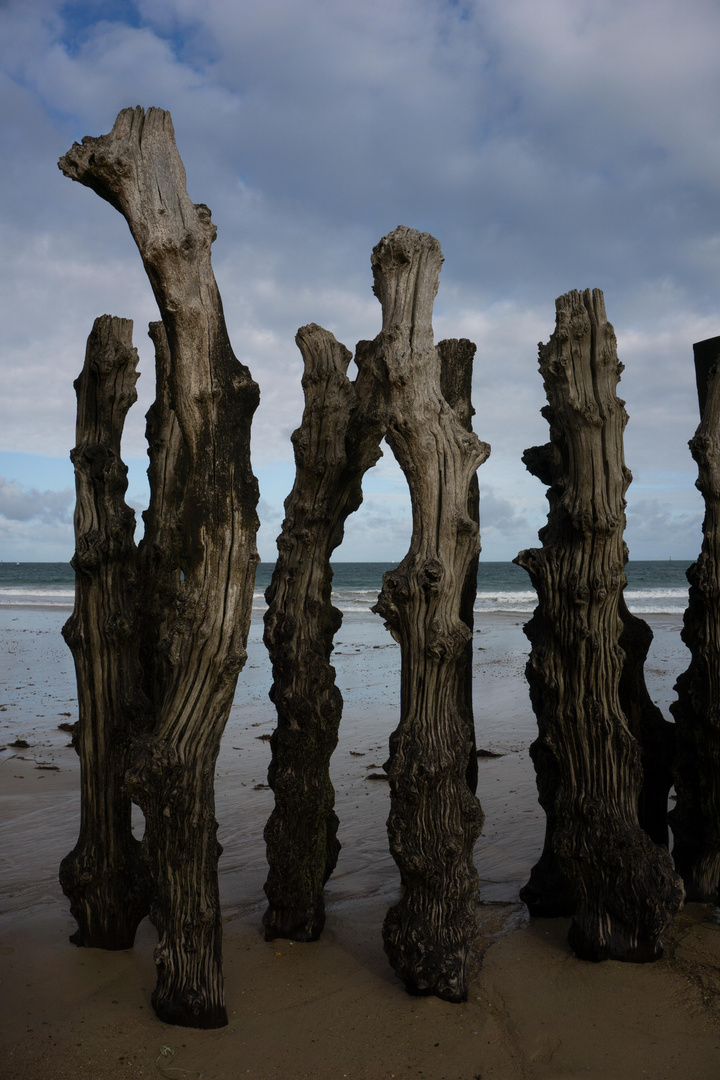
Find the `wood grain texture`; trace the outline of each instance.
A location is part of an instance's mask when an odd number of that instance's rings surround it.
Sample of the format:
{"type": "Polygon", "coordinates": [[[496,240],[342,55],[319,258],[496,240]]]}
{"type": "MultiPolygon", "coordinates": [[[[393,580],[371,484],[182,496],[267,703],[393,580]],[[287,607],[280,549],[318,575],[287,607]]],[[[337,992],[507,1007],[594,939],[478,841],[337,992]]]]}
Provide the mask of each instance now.
{"type": "MultiPolygon", "coordinates": [[[[445,339],[437,344],[437,351],[440,362],[440,382],[442,395],[454,411],[463,428],[468,432],[472,432],[472,418],[475,413],[472,403],[472,376],[476,345],[467,339],[445,339]]],[[[473,677],[473,653],[474,607],[476,597],[480,549],[469,563],[460,606],[460,617],[471,633],[466,645],[462,677],[463,684],[462,711],[471,748],[468,761],[467,780],[472,793],[476,794],[478,778],[478,762],[473,707],[472,681],[473,677]]],[[[470,480],[467,513],[471,520],[479,527],[479,484],[476,472],[470,480]]]]}
{"type": "Polygon", "coordinates": [[[354,383],[346,376],[351,354],[331,333],[313,324],[300,328],[296,340],[304,359],[303,388],[306,402],[301,425],[293,435],[296,464],[296,481],[285,503],[286,514],[278,544],[278,558],[268,591],[264,638],[273,664],[273,684],[270,695],[277,709],[278,723],[271,740],[272,759],[267,779],[275,794],[275,807],[265,829],[269,874],[264,888],[270,904],[263,917],[266,940],[283,937],[301,941],[317,940],[325,922],[323,887],[336,865],[339,849],[333,787],[329,774],[330,757],[336,745],[343,701],[330,660],[334,636],[343,618],[331,602],[332,570],[329,557],[343,538],[345,520],[362,503],[362,475],[378,460],[384,428],[383,398],[370,359],[375,344],[360,341],[356,355],[359,373],[354,383]]]}
{"type": "Polygon", "coordinates": [[[123,214],[134,237],[159,306],[163,328],[155,327],[158,397],[149,417],[151,504],[145,516],[146,533],[139,550],[142,623],[139,642],[148,712],[147,733],[136,737],[128,782],[146,817],[146,845],[155,878],[156,895],[152,916],[160,934],[155,958],[159,976],[152,1003],[162,1021],[197,1027],[215,1027],[226,1023],[221,962],[221,925],[217,886],[217,844],[213,783],[215,762],[239,672],[245,660],[256,564],[257,486],[249,461],[250,422],[258,400],[257,386],[232,353],[211,261],[211,246],[216,234],[207,206],[190,202],[169,114],[161,109],[123,109],[110,134],[76,143],[59,163],[64,174],[91,188],[123,214]]]}
{"type": "Polygon", "coordinates": [[[711,341],[698,344],[711,346],[716,358],[701,371],[700,360],[708,358],[706,348],[699,358],[696,350],[701,417],[699,427],[689,445],[698,467],[697,485],[703,496],[705,507],[702,547],[698,560],[686,571],[690,585],[688,606],[685,612],[682,639],[691,651],[690,665],[676,682],[677,701],[671,705],[677,728],[677,755],[675,767],[676,806],[669,816],[674,837],[673,858],[685,884],[688,900],[717,904],[720,897],[720,363],[720,339],[715,339],[714,348],[711,341]]]}
{"type": "Polygon", "coordinates": [[[96,320],[88,340],[83,371],[75,382],[78,403],[75,447],[70,455],[75,468],[76,502],[74,521],[76,549],[72,562],[76,577],[74,612],[62,630],[73,655],[77,675],[79,720],[76,743],[81,763],[81,825],[77,844],[61,863],[60,881],[79,927],[71,939],[77,945],[109,949],[132,948],[138,923],[148,914],[152,887],[151,874],[131,827],[131,800],[124,783],[131,739],[136,732],[141,711],[136,694],[138,670],[133,650],[128,646],[136,629],[137,552],[134,541],[135,514],[124,502],[128,473],[119,452],[126,413],[136,399],[137,353],[132,344],[132,321],[104,315],[96,320]]]}
{"type": "Polygon", "coordinates": [[[601,291],[568,292],[556,301],[556,329],[548,344],[540,346],[540,365],[549,404],[542,410],[550,425],[550,443],[525,452],[527,468],[550,486],[548,524],[539,532],[544,547],[521,552],[515,560],[527,570],[538,593],[538,607],[525,629],[533,647],[526,670],[540,734],[531,750],[537,773],[539,798],[548,818],[545,849],[522,895],[531,909],[544,914],[574,913],[568,940],[579,957],[592,960],[613,959],[644,962],[662,955],[660,936],[682,903],[683,891],[667,852],[652,842],[637,821],[642,780],[640,747],[631,733],[620,703],[619,686],[625,658],[619,642],[624,629],[619,607],[625,581],[624,496],[630,477],[623,460],[624,403],[615,395],[620,372],[613,329],[607,320],[601,291]]]}
{"type": "Polygon", "coordinates": [[[473,633],[461,616],[469,572],[479,550],[478,525],[468,513],[473,477],[490,450],[462,423],[441,392],[441,358],[433,343],[432,310],[442,258],[436,239],[401,226],[375,246],[372,261],[376,293],[383,307],[383,324],[376,367],[385,389],[388,441],[409,483],[414,527],[409,551],[397,569],[385,574],[377,610],[401,647],[401,719],[390,741],[388,768],[392,805],[388,822],[390,849],[402,875],[403,897],[386,916],[382,935],[390,963],[411,992],[436,995],[450,1001],[463,1001],[467,994],[465,971],[468,952],[475,934],[478,881],[471,854],[483,822],[482,810],[468,783],[468,763],[473,744],[468,726],[466,694],[467,647],[473,633]]]}

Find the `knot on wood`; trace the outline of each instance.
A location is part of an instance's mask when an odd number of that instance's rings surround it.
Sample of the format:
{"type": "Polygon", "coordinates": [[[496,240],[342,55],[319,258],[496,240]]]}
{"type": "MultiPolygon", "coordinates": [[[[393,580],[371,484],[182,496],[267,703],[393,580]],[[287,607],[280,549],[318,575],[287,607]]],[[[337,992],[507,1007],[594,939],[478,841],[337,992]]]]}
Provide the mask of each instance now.
{"type": "MultiPolygon", "coordinates": [[[[490,445],[480,440],[477,434],[472,431],[465,430],[458,422],[454,427],[453,437],[457,444],[461,457],[473,465],[473,473],[489,457],[491,450],[490,445]]],[[[450,410],[451,414],[455,415],[454,410],[450,410]]],[[[432,445],[429,441],[428,448],[432,445]]]]}
{"type": "Polygon", "coordinates": [[[605,331],[609,330],[610,334],[605,339],[596,351],[596,362],[598,367],[603,367],[614,366],[618,380],[624,367],[617,359],[617,349],[612,328],[608,323],[605,331]]]}
{"type": "Polygon", "coordinates": [[[75,553],[71,562],[74,569],[81,572],[88,573],[98,568],[103,560],[103,555],[106,544],[106,537],[95,528],[77,537],[77,544],[75,553]]]}
{"type": "Polygon", "coordinates": [[[425,560],[419,569],[417,578],[419,586],[428,594],[439,591],[442,587],[445,576],[445,571],[442,563],[438,558],[433,556],[425,560]]]}
{"type": "Polygon", "coordinates": [[[305,427],[299,427],[291,434],[291,441],[293,445],[296,463],[298,465],[304,464],[307,457],[308,450],[310,445],[310,437],[309,433],[305,427]]]}
{"type": "Polygon", "coordinates": [[[560,452],[552,442],[544,445],[527,448],[522,455],[522,460],[528,471],[543,483],[549,486],[553,484],[554,480],[560,479],[558,475],[562,467],[562,460],[560,452]]]}
{"type": "Polygon", "coordinates": [[[198,221],[201,226],[206,232],[210,244],[214,243],[217,236],[217,228],[211,220],[211,210],[205,203],[193,204],[197,214],[198,221]]]}
{"type": "MultiPolygon", "coordinates": [[[[98,479],[118,466],[118,456],[112,448],[102,443],[93,442],[80,444],[71,450],[70,458],[77,472],[87,476],[92,480],[98,479]]],[[[119,463],[126,474],[127,470],[125,466],[119,463]]]]}
{"type": "Polygon", "coordinates": [[[64,639],[69,648],[74,651],[75,649],[79,648],[83,641],[82,623],[74,612],[62,627],[61,632],[64,639]]]}
{"type": "Polygon", "coordinates": [[[74,142],[72,148],[58,161],[58,167],[66,176],[90,187],[117,207],[116,189],[123,187],[121,181],[132,178],[132,161],[118,154],[114,154],[103,148],[102,141],[109,136],[101,137],[84,136],[81,143],[74,142]]]}
{"type": "Polygon", "coordinates": [[[480,548],[479,533],[479,525],[469,515],[461,510],[457,510],[454,515],[454,523],[458,538],[465,537],[477,537],[477,543],[474,553],[479,552],[480,548]]]}
{"type": "Polygon", "coordinates": [[[589,505],[584,501],[579,501],[575,488],[568,488],[561,497],[560,503],[566,514],[573,529],[584,537],[604,538],[610,536],[621,528],[624,514],[605,510],[595,504],[595,500],[589,505]]]}
{"type": "MultiPolygon", "coordinates": [[[[711,435],[705,431],[700,430],[690,439],[688,444],[693,458],[699,466],[706,468],[717,464],[720,458],[720,440],[715,436],[711,435]]],[[[702,492],[706,484],[712,492],[713,487],[709,485],[709,477],[701,476],[695,484],[702,492]]]]}
{"type": "Polygon", "coordinates": [[[605,422],[605,418],[602,414],[596,402],[592,401],[582,401],[573,394],[570,395],[570,406],[581,416],[588,426],[601,429],[605,422]]]}
{"type": "Polygon", "coordinates": [[[372,612],[381,616],[386,622],[391,631],[399,628],[401,619],[400,609],[410,600],[412,590],[407,573],[399,569],[383,574],[383,585],[376,604],[371,608],[372,612]]]}
{"type": "Polygon", "coordinates": [[[380,616],[385,622],[386,627],[393,632],[398,630],[401,622],[399,609],[393,602],[392,598],[383,592],[380,595],[377,603],[370,608],[371,612],[380,616]]]}
{"type": "Polygon", "coordinates": [[[130,743],[130,765],[125,776],[126,787],[133,800],[147,813],[151,806],[155,806],[158,793],[162,792],[163,816],[168,816],[171,806],[179,795],[178,786],[185,771],[177,749],[165,741],[148,736],[136,736],[130,743]]]}
{"type": "Polygon", "coordinates": [[[118,612],[114,612],[108,618],[105,623],[105,630],[108,636],[119,641],[128,639],[133,634],[133,627],[131,623],[125,616],[118,612]]]}
{"type": "Polygon", "coordinates": [[[293,730],[300,730],[304,727],[311,729],[317,718],[316,712],[303,693],[289,688],[279,695],[275,694],[274,700],[278,713],[278,724],[293,730]]]}
{"type": "Polygon", "coordinates": [[[218,688],[226,687],[232,684],[234,689],[234,684],[247,659],[247,651],[242,645],[238,644],[233,648],[230,648],[226,657],[222,664],[217,680],[217,684],[218,688]]]}
{"type": "Polygon", "coordinates": [[[592,595],[595,600],[603,601],[607,598],[609,591],[609,584],[605,579],[599,575],[595,575],[593,578],[591,583],[592,595]]]}
{"type": "Polygon", "coordinates": [[[533,649],[528,662],[528,669],[532,672],[534,681],[540,684],[548,691],[556,691],[559,686],[554,664],[554,655],[549,649],[537,644],[533,649]]]}
{"type": "Polygon", "coordinates": [[[525,549],[520,551],[516,557],[511,561],[526,570],[530,575],[533,581],[538,577],[545,562],[544,555],[542,549],[525,549]]]}
{"type": "MultiPolygon", "coordinates": [[[[591,322],[588,314],[584,308],[579,308],[575,307],[567,316],[563,311],[560,316],[560,325],[573,339],[577,340],[591,333],[591,322]]],[[[562,340],[567,340],[564,336],[562,340]]]]}
{"type": "Polygon", "coordinates": [[[711,553],[703,551],[695,563],[688,568],[686,576],[691,586],[702,594],[706,602],[711,601],[713,597],[717,595],[719,586],[715,559],[711,553]]]}
{"type": "Polygon", "coordinates": [[[433,620],[430,625],[426,646],[427,652],[433,659],[439,662],[457,660],[463,654],[465,647],[472,637],[472,631],[466,624],[458,620],[449,625],[438,620],[433,620]]]}

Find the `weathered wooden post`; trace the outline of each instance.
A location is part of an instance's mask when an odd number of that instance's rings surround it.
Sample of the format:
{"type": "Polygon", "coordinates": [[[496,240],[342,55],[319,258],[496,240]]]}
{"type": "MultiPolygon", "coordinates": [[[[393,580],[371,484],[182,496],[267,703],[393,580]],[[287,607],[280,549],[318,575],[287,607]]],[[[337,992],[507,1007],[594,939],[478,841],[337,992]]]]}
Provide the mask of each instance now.
{"type": "Polygon", "coordinates": [[[142,681],[148,712],[144,733],[136,735],[126,783],[146,817],[146,844],[156,891],[152,914],[160,938],[155,957],[159,976],[152,1003],[162,1021],[205,1028],[226,1024],[221,959],[221,922],[217,882],[218,845],[214,812],[214,766],[240,670],[245,659],[256,563],[257,485],[249,464],[250,422],[258,400],[257,386],[232,352],[209,255],[216,232],[207,206],[190,202],[169,112],[137,108],[121,111],[110,134],[75,144],[59,163],[64,174],[93,189],[123,214],[139,249],[162,316],[162,325],[154,323],[158,392],[148,418],[151,500],[145,519],[146,533],[139,550],[138,601],[141,620],[134,643],[143,666],[142,681]]]}
{"type": "Polygon", "coordinates": [[[285,937],[300,941],[316,940],[325,924],[323,886],[335,867],[339,850],[333,788],[329,774],[330,757],[336,745],[343,701],[330,660],[333,638],[343,618],[331,602],[332,570],[329,557],[342,540],[345,520],[362,503],[362,475],[378,460],[385,425],[382,394],[369,357],[375,345],[360,341],[355,355],[359,373],[354,383],[346,376],[351,354],[330,332],[311,324],[300,329],[296,339],[304,360],[305,408],[301,425],[293,436],[297,478],[285,504],[286,514],[278,546],[279,554],[267,596],[264,639],[272,660],[274,681],[270,696],[277,708],[278,724],[272,737],[269,782],[275,794],[275,807],[264,831],[270,872],[264,888],[270,904],[263,917],[266,939],[285,937]]]}
{"type": "Polygon", "coordinates": [[[695,435],[688,445],[698,466],[697,486],[705,499],[702,552],[686,573],[691,588],[681,637],[692,653],[690,665],[676,682],[677,700],[671,707],[677,726],[677,756],[675,764],[676,807],[669,815],[674,838],[673,856],[676,868],[683,877],[689,901],[718,903],[720,895],[720,365],[720,336],[693,345],[695,361],[701,420],[695,435]]]}
{"type": "Polygon", "coordinates": [[[640,747],[628,728],[618,692],[625,657],[619,643],[623,628],[619,607],[624,582],[624,495],[631,477],[624,464],[622,438],[627,416],[615,392],[620,372],[613,329],[607,320],[601,291],[570,292],[556,300],[557,323],[549,344],[540,346],[540,367],[549,403],[542,411],[550,424],[550,443],[525,452],[526,467],[548,485],[549,520],[539,534],[544,547],[521,552],[515,560],[528,571],[538,594],[538,605],[525,630],[533,646],[526,671],[540,733],[531,750],[536,769],[540,802],[547,814],[546,847],[522,895],[531,910],[539,914],[573,913],[568,942],[580,957],[591,960],[614,959],[639,962],[657,959],[663,951],[659,937],[683,902],[683,891],[666,850],[653,843],[638,823],[638,803],[642,782],[640,747]]]}
{"type": "Polygon", "coordinates": [[[382,935],[391,965],[412,993],[432,993],[451,1002],[466,999],[465,971],[467,956],[476,931],[477,875],[473,862],[473,846],[482,828],[483,813],[468,783],[468,764],[473,745],[467,717],[466,651],[472,632],[462,618],[469,571],[479,549],[479,529],[470,514],[472,479],[490,449],[465,427],[441,392],[441,356],[433,343],[432,310],[442,259],[439,243],[432,236],[400,227],[377,244],[372,259],[376,295],[382,304],[383,322],[375,368],[386,392],[387,440],[408,480],[413,510],[413,532],[409,552],[397,569],[385,574],[377,610],[401,646],[401,720],[391,739],[388,772],[391,787],[390,848],[401,874],[403,897],[387,914],[382,935]]]}
{"type": "Polygon", "coordinates": [[[131,742],[140,713],[138,663],[130,642],[136,629],[137,552],[134,541],[135,514],[124,502],[128,472],[120,457],[121,436],[127,411],[136,400],[137,352],[132,346],[132,321],[106,316],[96,319],[88,340],[84,368],[75,383],[78,401],[76,443],[71,455],[75,468],[76,488],[75,530],[76,550],[72,562],[76,575],[75,610],[62,631],[72,651],[77,675],[79,716],[77,746],[81,764],[81,826],[77,844],[61,863],[60,880],[79,928],[70,939],[77,945],[110,949],[132,948],[138,923],[148,914],[152,887],[151,874],[131,827],[131,801],[124,784],[131,742]]]}

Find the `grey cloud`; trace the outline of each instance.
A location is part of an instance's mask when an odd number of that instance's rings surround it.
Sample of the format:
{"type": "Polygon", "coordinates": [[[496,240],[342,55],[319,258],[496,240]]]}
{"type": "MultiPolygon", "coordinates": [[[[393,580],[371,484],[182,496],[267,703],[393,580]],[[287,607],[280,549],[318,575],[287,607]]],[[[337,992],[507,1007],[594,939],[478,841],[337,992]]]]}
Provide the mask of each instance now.
{"type": "Polygon", "coordinates": [[[72,511],[74,500],[74,493],[69,489],[58,492],[52,491],[38,491],[34,489],[25,489],[18,484],[0,477],[0,515],[10,520],[25,522],[37,519],[45,524],[66,523],[72,520],[72,511]]]}
{"type": "Polygon", "coordinates": [[[531,530],[526,514],[509,500],[497,494],[493,489],[481,484],[480,489],[481,532],[492,529],[509,536],[515,536],[518,532],[531,530]]]}
{"type": "Polygon", "coordinates": [[[694,559],[700,551],[702,540],[702,513],[689,511],[678,512],[667,502],[657,499],[639,500],[628,507],[626,538],[631,558],[666,558],[670,556],[677,558],[694,559]]]}

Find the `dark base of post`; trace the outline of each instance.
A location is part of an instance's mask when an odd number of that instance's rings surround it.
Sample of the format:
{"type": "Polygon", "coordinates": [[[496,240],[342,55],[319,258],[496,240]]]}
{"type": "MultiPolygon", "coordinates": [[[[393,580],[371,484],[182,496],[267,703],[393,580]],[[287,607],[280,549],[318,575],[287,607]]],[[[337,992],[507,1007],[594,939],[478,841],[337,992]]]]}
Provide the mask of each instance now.
{"type": "Polygon", "coordinates": [[[573,919],[568,934],[568,944],[579,959],[594,962],[610,960],[639,964],[654,962],[663,956],[663,947],[661,941],[657,938],[641,940],[631,945],[626,934],[619,933],[600,947],[597,943],[597,933],[591,940],[579,924],[573,919]]]}
{"type": "Polygon", "coordinates": [[[300,942],[313,942],[319,939],[325,924],[325,914],[324,903],[321,896],[317,904],[305,909],[282,908],[270,905],[263,916],[264,938],[267,942],[280,938],[300,942]]]}
{"type": "Polygon", "coordinates": [[[79,947],[96,948],[112,951],[121,951],[133,948],[138,925],[149,914],[153,885],[149,869],[140,858],[124,871],[109,873],[93,860],[82,859],[74,850],[61,861],[59,880],[64,893],[70,901],[70,911],[79,928],[69,937],[71,943],[79,947]]]}
{"type": "Polygon", "coordinates": [[[208,1007],[190,992],[173,999],[163,998],[156,989],[151,999],[153,1009],[160,1020],[164,1023],[179,1026],[207,1030],[219,1028],[227,1026],[228,1022],[227,1012],[224,1006],[208,1007]]]}
{"type": "Polygon", "coordinates": [[[384,950],[397,976],[401,979],[409,993],[414,996],[435,996],[450,1003],[461,1003],[467,1000],[466,966],[469,949],[466,945],[453,942],[441,942],[439,933],[433,933],[431,927],[423,927],[414,919],[412,927],[408,923],[408,917],[402,901],[387,912],[383,928],[384,950]]]}

